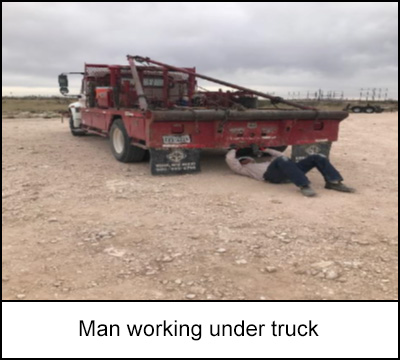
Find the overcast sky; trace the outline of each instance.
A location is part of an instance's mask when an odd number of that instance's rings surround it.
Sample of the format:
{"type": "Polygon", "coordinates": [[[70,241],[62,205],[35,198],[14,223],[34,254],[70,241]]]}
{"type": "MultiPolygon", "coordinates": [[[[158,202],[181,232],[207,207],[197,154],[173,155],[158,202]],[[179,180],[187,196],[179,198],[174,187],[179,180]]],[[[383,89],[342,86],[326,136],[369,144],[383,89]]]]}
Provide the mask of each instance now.
{"type": "Polygon", "coordinates": [[[84,62],[115,64],[126,64],[126,54],[147,56],[156,60],[178,66],[196,66],[198,72],[238,84],[285,97],[300,91],[303,97],[308,91],[314,92],[318,90],[344,92],[345,97],[359,97],[361,88],[389,89],[389,98],[398,98],[398,3],[369,2],[361,3],[112,3],[3,3],[2,8],[2,95],[49,94],[58,94],[57,75],[65,71],[82,71],[84,62]]]}

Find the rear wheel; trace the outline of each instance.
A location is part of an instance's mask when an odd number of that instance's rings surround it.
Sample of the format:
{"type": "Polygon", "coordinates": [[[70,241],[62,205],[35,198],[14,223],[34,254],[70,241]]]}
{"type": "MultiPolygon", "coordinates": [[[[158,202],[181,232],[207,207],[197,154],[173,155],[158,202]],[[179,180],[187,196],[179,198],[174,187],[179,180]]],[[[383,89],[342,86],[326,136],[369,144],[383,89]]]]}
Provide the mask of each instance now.
{"type": "Polygon", "coordinates": [[[374,107],[368,106],[370,107],[366,107],[364,110],[365,113],[369,113],[370,114],[375,112],[375,111],[374,107]]]}
{"type": "Polygon", "coordinates": [[[125,163],[134,162],[138,162],[142,161],[145,156],[146,152],[145,150],[141,148],[130,144],[130,139],[124,125],[122,119],[116,119],[111,128],[110,135],[111,145],[111,149],[114,156],[117,160],[125,163]]]}
{"type": "Polygon", "coordinates": [[[362,112],[362,108],[358,106],[355,106],[350,109],[355,113],[360,113],[362,112]]]}

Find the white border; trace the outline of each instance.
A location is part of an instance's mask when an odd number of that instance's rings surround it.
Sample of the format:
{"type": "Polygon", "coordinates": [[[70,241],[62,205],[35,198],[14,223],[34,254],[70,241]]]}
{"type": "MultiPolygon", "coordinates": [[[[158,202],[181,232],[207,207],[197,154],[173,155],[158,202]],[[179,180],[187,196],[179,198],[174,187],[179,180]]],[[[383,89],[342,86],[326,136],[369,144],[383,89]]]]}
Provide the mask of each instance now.
{"type": "Polygon", "coordinates": [[[3,316],[2,323],[3,357],[28,357],[32,358],[65,357],[128,357],[132,358],[145,357],[172,358],[191,357],[243,357],[248,358],[259,357],[272,358],[359,357],[366,358],[375,357],[379,358],[398,357],[398,306],[396,302],[138,302],[2,302],[3,316]],[[168,337],[130,337],[125,328],[126,324],[157,324],[165,320],[172,323],[202,324],[202,337],[197,342],[186,336],[168,337]],[[262,337],[237,336],[213,337],[209,335],[209,324],[237,324],[243,320],[248,324],[267,324],[262,337]],[[309,319],[317,325],[319,336],[293,337],[272,337],[270,325],[274,320],[281,323],[295,324],[308,323],[309,319]],[[79,320],[87,321],[95,320],[96,324],[120,324],[120,337],[79,337],[79,320]]]}

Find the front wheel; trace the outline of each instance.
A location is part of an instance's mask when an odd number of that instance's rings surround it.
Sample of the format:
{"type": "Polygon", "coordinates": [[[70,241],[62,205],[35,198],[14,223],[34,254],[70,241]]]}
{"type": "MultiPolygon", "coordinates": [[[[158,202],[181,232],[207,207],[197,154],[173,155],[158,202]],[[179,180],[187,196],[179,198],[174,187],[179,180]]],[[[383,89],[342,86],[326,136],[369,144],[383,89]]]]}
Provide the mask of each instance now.
{"type": "Polygon", "coordinates": [[[82,136],[86,135],[86,131],[83,130],[78,128],[74,127],[73,117],[71,115],[69,122],[70,130],[72,135],[75,136],[82,136]]]}
{"type": "Polygon", "coordinates": [[[111,149],[114,156],[118,161],[126,163],[133,162],[138,162],[142,161],[145,156],[146,152],[145,150],[141,148],[130,144],[130,139],[126,130],[123,122],[120,118],[114,121],[114,122],[111,128],[110,135],[111,145],[111,149]]]}

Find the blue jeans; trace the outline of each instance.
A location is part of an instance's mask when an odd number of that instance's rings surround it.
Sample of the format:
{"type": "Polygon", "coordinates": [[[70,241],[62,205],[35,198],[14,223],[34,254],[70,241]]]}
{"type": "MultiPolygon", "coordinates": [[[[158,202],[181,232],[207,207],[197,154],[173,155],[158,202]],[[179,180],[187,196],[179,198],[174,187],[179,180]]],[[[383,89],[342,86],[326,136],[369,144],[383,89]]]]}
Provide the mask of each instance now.
{"type": "Polygon", "coordinates": [[[310,182],[306,175],[312,168],[317,168],[327,182],[331,182],[342,181],[343,179],[341,175],[330,162],[327,157],[320,155],[311,155],[297,163],[294,162],[285,156],[280,157],[272,161],[264,175],[264,179],[269,182],[279,184],[277,183],[293,182],[296,186],[301,187],[308,186],[310,182]]]}

